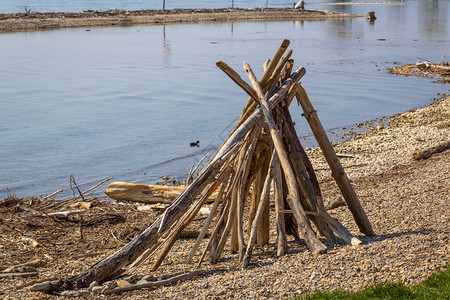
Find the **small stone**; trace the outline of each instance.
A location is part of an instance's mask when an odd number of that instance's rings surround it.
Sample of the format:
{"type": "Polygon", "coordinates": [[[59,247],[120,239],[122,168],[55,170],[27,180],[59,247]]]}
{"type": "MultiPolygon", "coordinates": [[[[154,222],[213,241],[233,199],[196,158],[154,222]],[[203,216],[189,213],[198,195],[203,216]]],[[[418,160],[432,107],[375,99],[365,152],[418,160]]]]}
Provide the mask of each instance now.
{"type": "Polygon", "coordinates": [[[155,281],[158,279],[152,275],[148,274],[146,275],[145,275],[140,279],[143,280],[144,280],[148,282],[151,281],[155,281]]]}
{"type": "Polygon", "coordinates": [[[76,297],[80,296],[80,293],[77,291],[69,290],[65,290],[67,291],[63,291],[61,294],[61,296],[76,297]]]}
{"type": "Polygon", "coordinates": [[[32,291],[50,291],[54,289],[54,287],[52,283],[50,282],[43,282],[45,283],[41,283],[33,285],[30,289],[32,291]]]}
{"type": "Polygon", "coordinates": [[[144,280],[140,279],[142,280],[137,281],[136,285],[137,283],[137,285],[142,284],[148,283],[149,281],[144,280]]]}
{"type": "Polygon", "coordinates": [[[102,286],[96,286],[94,287],[90,290],[94,293],[101,293],[104,287],[102,286]]]}
{"type": "Polygon", "coordinates": [[[139,280],[141,276],[139,275],[134,274],[130,275],[126,275],[120,278],[127,281],[132,284],[133,283],[134,283],[138,280],[139,280]]]}
{"type": "Polygon", "coordinates": [[[93,288],[99,286],[99,283],[97,281],[93,281],[89,286],[88,290],[91,291],[92,291],[93,288]]]}
{"type": "Polygon", "coordinates": [[[117,286],[122,288],[123,287],[131,286],[131,283],[125,280],[121,279],[120,279],[116,281],[117,286]]]}
{"type": "Polygon", "coordinates": [[[344,200],[342,198],[340,195],[337,195],[330,200],[325,203],[325,207],[327,210],[331,210],[341,206],[345,204],[344,200]]]}

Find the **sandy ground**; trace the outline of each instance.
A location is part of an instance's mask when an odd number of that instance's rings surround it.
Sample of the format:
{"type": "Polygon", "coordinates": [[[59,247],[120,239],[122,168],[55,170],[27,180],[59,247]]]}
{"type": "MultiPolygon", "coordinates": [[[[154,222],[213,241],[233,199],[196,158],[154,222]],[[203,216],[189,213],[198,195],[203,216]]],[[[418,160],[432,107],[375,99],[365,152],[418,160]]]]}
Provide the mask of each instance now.
{"type": "Polygon", "coordinates": [[[358,15],[351,15],[319,10],[296,10],[288,8],[257,8],[253,9],[225,8],[223,9],[184,9],[162,10],[150,10],[128,11],[123,10],[99,11],[88,11],[81,13],[26,13],[0,14],[0,32],[8,32],[25,31],[83,27],[108,26],[158,25],[163,24],[190,23],[199,23],[242,22],[312,20],[320,20],[332,18],[344,18],[361,17],[358,15]]]}
{"type": "MultiPolygon", "coordinates": [[[[237,264],[237,255],[229,253],[228,248],[218,264],[213,265],[206,261],[201,267],[208,271],[203,275],[188,280],[154,289],[134,291],[108,297],[125,299],[174,298],[279,298],[302,294],[310,290],[342,288],[349,290],[358,290],[378,282],[402,282],[413,284],[421,281],[449,263],[450,253],[450,154],[449,149],[418,162],[412,158],[412,153],[448,141],[450,134],[450,96],[444,95],[427,106],[394,116],[355,125],[343,134],[352,138],[334,145],[338,153],[351,153],[355,156],[341,159],[375,231],[375,236],[367,237],[360,234],[346,206],[339,207],[329,212],[364,242],[360,247],[350,246],[341,242],[333,247],[325,242],[329,247],[327,255],[313,255],[303,241],[289,240],[289,253],[285,256],[276,258],[275,233],[272,229],[270,245],[255,249],[249,269],[241,270],[237,264]]],[[[0,278],[0,294],[3,299],[42,299],[58,297],[30,291],[28,286],[37,280],[54,277],[55,279],[77,274],[107,255],[113,253],[154,220],[160,211],[135,203],[130,204],[90,201],[91,207],[83,207],[79,201],[56,202],[50,199],[11,199],[0,205],[0,272],[5,273],[7,267],[38,259],[42,262],[38,267],[14,267],[9,272],[29,272],[28,277],[12,276],[0,278]],[[52,217],[42,214],[58,211],[81,209],[86,209],[86,213],[67,217],[52,217]]],[[[158,277],[193,270],[195,266],[182,263],[196,239],[184,238],[178,241],[160,269],[151,275],[158,277]]],[[[318,175],[324,197],[328,200],[340,194],[318,149],[307,149],[318,175]]],[[[135,281],[150,273],[151,260],[131,273],[137,275],[135,281]]],[[[74,294],[90,299],[106,297],[83,290],[74,294]]],[[[200,229],[201,219],[189,226],[193,230],[200,229]]]]}

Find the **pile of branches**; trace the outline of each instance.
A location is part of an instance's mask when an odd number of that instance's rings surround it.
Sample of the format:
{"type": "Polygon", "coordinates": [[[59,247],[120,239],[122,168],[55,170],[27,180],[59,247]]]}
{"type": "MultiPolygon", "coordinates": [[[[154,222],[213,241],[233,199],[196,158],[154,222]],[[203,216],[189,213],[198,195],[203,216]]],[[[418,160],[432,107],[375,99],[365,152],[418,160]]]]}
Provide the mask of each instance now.
{"type": "Polygon", "coordinates": [[[212,263],[218,262],[227,244],[232,252],[239,253],[239,261],[242,267],[248,267],[254,246],[267,244],[269,240],[270,211],[269,198],[272,185],[274,192],[274,209],[277,238],[277,252],[279,256],[287,253],[287,234],[302,237],[313,253],[326,253],[327,247],[318,239],[318,233],[334,244],[338,236],[348,244],[355,245],[362,243],[337,220],[331,217],[325,209],[318,181],[310,161],[299,140],[289,112],[289,106],[295,97],[300,104],[326,159],[330,165],[333,175],[361,232],[370,235],[374,234],[371,225],[321,125],[316,113],[299,81],[305,73],[303,66],[293,70],[292,50],[286,52],[290,41],[284,40],[271,59],[265,63],[263,76],[257,80],[250,66],[244,62],[244,67],[253,86],[248,85],[236,72],[223,62],[216,63],[249,97],[238,123],[200,173],[173,202],[155,222],[117,252],[91,266],[79,275],[65,279],[64,288],[85,287],[94,281],[103,282],[126,272],[125,268],[137,267],[150,257],[154,260],[151,271],[157,270],[183,231],[195,218],[201,207],[214,192],[218,192],[210,212],[196,241],[186,259],[187,264],[196,259],[197,269],[208,255],[212,263]],[[208,231],[209,238],[205,248],[199,249],[208,231]]]}

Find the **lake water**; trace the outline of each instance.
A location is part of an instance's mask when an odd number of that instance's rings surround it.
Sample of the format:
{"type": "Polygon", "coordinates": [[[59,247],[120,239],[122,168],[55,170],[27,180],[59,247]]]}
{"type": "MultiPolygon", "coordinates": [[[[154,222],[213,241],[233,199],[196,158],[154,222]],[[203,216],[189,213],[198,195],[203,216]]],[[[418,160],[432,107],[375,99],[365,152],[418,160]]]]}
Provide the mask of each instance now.
{"type": "MultiPolygon", "coordinates": [[[[20,33],[0,34],[0,200],[7,196],[7,189],[18,196],[32,196],[51,193],[60,188],[69,190],[69,178],[72,173],[83,190],[104,178],[113,177],[114,181],[154,183],[164,176],[183,180],[189,170],[203,155],[216,149],[234,125],[247,98],[245,94],[214,65],[217,60],[224,60],[246,78],[241,64],[245,59],[260,75],[262,63],[270,57],[284,38],[290,39],[296,66],[303,65],[307,72],[302,82],[326,128],[342,127],[428,104],[439,93],[449,92],[448,86],[434,83],[431,79],[390,75],[385,69],[395,61],[406,61],[410,58],[438,61],[450,44],[449,19],[449,1],[410,0],[404,5],[313,6],[307,7],[358,13],[376,12],[378,18],[372,25],[363,18],[312,22],[274,22],[206,24],[77,29],[20,33]],[[200,140],[201,148],[190,148],[189,143],[200,140]]],[[[299,108],[293,105],[291,110],[299,135],[308,135],[309,131],[299,108]]],[[[57,1],[58,5],[69,3],[60,10],[68,11],[74,1],[57,1]]],[[[38,1],[55,5],[56,1],[38,1]]]]}

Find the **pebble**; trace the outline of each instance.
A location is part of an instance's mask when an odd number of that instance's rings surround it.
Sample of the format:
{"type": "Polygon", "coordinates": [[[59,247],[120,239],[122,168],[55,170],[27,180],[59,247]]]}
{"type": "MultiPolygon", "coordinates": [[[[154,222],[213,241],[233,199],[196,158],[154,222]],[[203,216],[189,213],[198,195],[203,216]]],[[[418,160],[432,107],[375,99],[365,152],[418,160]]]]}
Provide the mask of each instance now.
{"type": "Polygon", "coordinates": [[[89,286],[88,290],[92,291],[93,288],[99,286],[99,283],[97,281],[93,281],[89,286]]]}
{"type": "Polygon", "coordinates": [[[148,274],[146,275],[144,275],[141,279],[141,280],[149,282],[151,281],[155,281],[158,279],[152,275],[148,274]]]}
{"type": "Polygon", "coordinates": [[[102,286],[95,286],[90,290],[94,293],[101,293],[103,291],[104,287],[102,286]]]}
{"type": "Polygon", "coordinates": [[[345,205],[345,201],[343,199],[340,195],[336,195],[331,199],[327,201],[326,200],[325,207],[327,210],[331,210],[341,206],[344,205],[345,205]]]}
{"type": "Polygon", "coordinates": [[[53,289],[53,286],[50,281],[42,283],[36,284],[35,284],[29,289],[32,291],[48,291],[53,289]]]}
{"type": "Polygon", "coordinates": [[[124,287],[131,286],[131,283],[125,280],[121,279],[120,279],[116,281],[117,286],[120,287],[124,287]]]}

